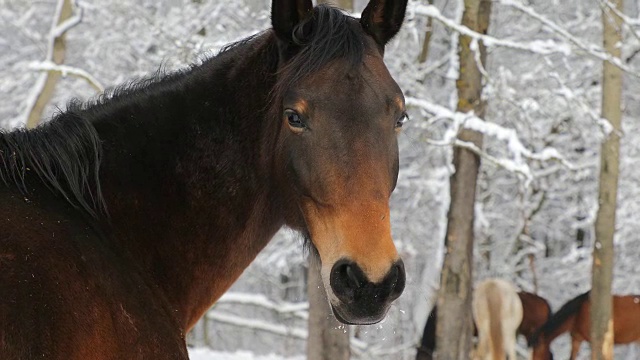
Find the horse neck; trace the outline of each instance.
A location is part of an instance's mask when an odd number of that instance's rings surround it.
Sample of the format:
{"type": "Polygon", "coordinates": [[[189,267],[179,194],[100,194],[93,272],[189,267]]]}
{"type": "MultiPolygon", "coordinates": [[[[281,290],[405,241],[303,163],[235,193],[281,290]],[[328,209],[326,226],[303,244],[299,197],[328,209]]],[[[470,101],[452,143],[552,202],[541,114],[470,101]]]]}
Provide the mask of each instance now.
{"type": "Polygon", "coordinates": [[[584,294],[573,299],[566,304],[547,321],[543,327],[543,334],[549,343],[557,337],[564,333],[573,329],[579,312],[581,311],[582,307],[589,304],[589,299],[588,294],[584,294]]]}
{"type": "Polygon", "coordinates": [[[553,316],[551,318],[543,327],[544,330],[538,336],[539,341],[534,350],[534,360],[542,360],[551,359],[550,345],[553,340],[564,333],[571,330],[575,324],[577,313],[585,302],[581,301],[574,305],[561,310],[553,316]],[[554,321],[557,315],[563,315],[561,321],[554,321]],[[567,312],[566,314],[560,314],[563,310],[567,312]]]}
{"type": "Polygon", "coordinates": [[[94,122],[103,144],[103,163],[100,171],[104,198],[110,215],[108,227],[112,239],[148,278],[151,286],[158,288],[187,331],[238,277],[284,222],[278,212],[278,197],[269,179],[268,156],[258,152],[265,122],[265,111],[270,87],[267,75],[272,71],[264,60],[271,47],[265,39],[253,39],[265,44],[242,44],[176,79],[149,89],[141,94],[132,94],[131,99],[114,104],[115,111],[106,114],[94,122]]]}

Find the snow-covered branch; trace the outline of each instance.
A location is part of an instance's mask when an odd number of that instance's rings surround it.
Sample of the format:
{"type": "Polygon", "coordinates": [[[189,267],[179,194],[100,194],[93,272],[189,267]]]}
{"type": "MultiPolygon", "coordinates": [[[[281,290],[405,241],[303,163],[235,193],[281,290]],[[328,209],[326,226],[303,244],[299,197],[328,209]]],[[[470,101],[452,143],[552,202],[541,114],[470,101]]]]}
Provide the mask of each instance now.
{"type": "Polygon", "coordinates": [[[610,62],[624,71],[636,77],[640,77],[640,72],[624,64],[620,58],[614,57],[606,52],[599,46],[592,44],[587,44],[547,18],[539,14],[530,7],[527,7],[517,0],[499,0],[500,4],[512,7],[528,15],[543,24],[555,33],[569,42],[571,44],[559,43],[554,40],[550,39],[544,41],[540,40],[536,40],[527,42],[518,42],[496,38],[491,36],[478,33],[448,18],[442,14],[438,8],[432,5],[417,5],[413,9],[416,14],[432,17],[453,30],[469,37],[476,41],[482,41],[486,47],[499,46],[544,55],[559,53],[566,55],[571,54],[573,48],[578,49],[591,56],[597,59],[610,62]]]}
{"type": "Polygon", "coordinates": [[[584,42],[559,25],[535,11],[532,7],[526,6],[519,0],[499,0],[499,3],[503,5],[509,6],[527,15],[543,24],[550,30],[562,37],[574,45],[574,47],[583,51],[587,54],[602,61],[607,61],[624,71],[636,77],[640,77],[640,72],[624,64],[620,58],[612,56],[601,47],[594,44],[588,44],[584,42]]]}
{"type": "MultiPolygon", "coordinates": [[[[71,0],[59,0],[51,29],[48,36],[47,53],[44,62],[49,62],[59,65],[63,63],[66,51],[66,46],[64,36],[67,30],[78,24],[82,18],[80,10],[75,16],[73,14],[75,2],[71,0]]],[[[32,128],[37,126],[41,119],[45,107],[53,95],[58,78],[61,74],[56,71],[48,71],[45,73],[41,74],[26,101],[26,105],[24,115],[26,126],[32,128]]]]}
{"type": "Polygon", "coordinates": [[[601,8],[605,9],[614,13],[621,18],[623,24],[627,25],[630,32],[636,38],[640,37],[640,35],[635,31],[634,26],[640,26],[640,19],[630,17],[626,15],[614,6],[610,1],[606,0],[599,0],[599,5],[600,3],[601,8]]]}
{"type": "Polygon", "coordinates": [[[557,53],[568,55],[571,51],[570,47],[565,44],[557,43],[551,39],[544,41],[536,40],[528,42],[516,42],[508,40],[499,39],[488,35],[481,34],[470,29],[443,15],[438,8],[432,5],[418,5],[413,8],[416,14],[432,17],[451,29],[464,35],[468,36],[477,41],[482,41],[487,47],[496,46],[511,48],[543,55],[547,55],[557,53]]]}
{"type": "Polygon", "coordinates": [[[308,335],[308,330],[301,328],[289,327],[284,325],[269,323],[265,321],[254,319],[248,319],[229,314],[225,314],[215,311],[209,311],[206,316],[209,319],[223,323],[237,326],[247,328],[269,332],[278,335],[306,340],[308,335]]]}
{"type": "MultiPolygon", "coordinates": [[[[260,320],[252,319],[248,319],[234,315],[221,313],[217,311],[210,311],[205,315],[208,319],[231,325],[268,332],[282,336],[297,338],[306,341],[308,337],[308,333],[307,329],[287,326],[279,324],[275,324],[260,320]]],[[[350,339],[350,344],[354,351],[358,353],[363,353],[369,345],[365,342],[354,338],[350,339]]]]}
{"type": "Polygon", "coordinates": [[[526,163],[518,163],[505,159],[501,159],[490,155],[485,152],[480,148],[473,143],[455,139],[454,145],[469,150],[484,159],[513,173],[519,174],[523,176],[527,185],[533,180],[533,176],[530,169],[526,163]]]}
{"type": "Polygon", "coordinates": [[[58,24],[52,29],[51,34],[54,38],[62,37],[67,31],[81,23],[83,18],[83,13],[82,8],[77,8],[77,14],[63,21],[62,23],[58,24]]]}
{"type": "Polygon", "coordinates": [[[97,79],[87,72],[81,69],[75,67],[64,65],[59,65],[54,63],[50,61],[46,61],[42,62],[33,62],[29,64],[29,69],[33,70],[49,72],[56,72],[60,73],[63,77],[70,76],[77,77],[83,79],[98,92],[102,92],[105,90],[103,86],[97,79]]]}
{"type": "Polygon", "coordinates": [[[385,356],[394,355],[404,352],[408,350],[415,349],[417,343],[413,342],[408,342],[392,347],[381,346],[381,345],[374,346],[367,350],[361,352],[357,352],[358,357],[368,359],[373,359],[385,356]]]}
{"type": "Polygon", "coordinates": [[[433,115],[437,119],[452,119],[452,124],[441,140],[432,142],[437,145],[453,145],[465,147],[493,163],[513,172],[521,174],[529,181],[533,178],[530,168],[524,159],[539,161],[557,161],[569,169],[575,169],[574,165],[567,160],[554,148],[546,148],[540,152],[533,152],[524,146],[513,129],[505,128],[497,124],[488,122],[470,113],[460,113],[422,99],[407,97],[406,105],[418,107],[433,115]],[[499,159],[489,155],[474,145],[457,140],[456,136],[461,128],[464,128],[477,131],[486,136],[491,136],[507,143],[507,147],[514,159],[499,159]]]}
{"type": "Polygon", "coordinates": [[[234,304],[251,305],[274,311],[281,314],[291,313],[302,319],[308,319],[308,315],[307,311],[310,305],[306,302],[302,303],[275,302],[260,294],[255,294],[232,292],[224,294],[217,302],[217,304],[231,303],[234,304]]]}

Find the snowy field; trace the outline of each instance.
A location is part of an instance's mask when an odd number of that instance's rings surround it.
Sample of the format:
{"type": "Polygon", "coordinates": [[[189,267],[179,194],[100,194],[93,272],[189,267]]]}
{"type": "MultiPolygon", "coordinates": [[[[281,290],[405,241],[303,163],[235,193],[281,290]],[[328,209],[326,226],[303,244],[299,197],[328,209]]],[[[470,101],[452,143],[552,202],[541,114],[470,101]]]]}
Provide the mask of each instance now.
{"type": "Polygon", "coordinates": [[[238,351],[233,353],[229,352],[220,352],[205,348],[189,348],[189,355],[191,360],[304,360],[305,356],[291,357],[284,357],[276,355],[255,355],[248,351],[238,351]]]}

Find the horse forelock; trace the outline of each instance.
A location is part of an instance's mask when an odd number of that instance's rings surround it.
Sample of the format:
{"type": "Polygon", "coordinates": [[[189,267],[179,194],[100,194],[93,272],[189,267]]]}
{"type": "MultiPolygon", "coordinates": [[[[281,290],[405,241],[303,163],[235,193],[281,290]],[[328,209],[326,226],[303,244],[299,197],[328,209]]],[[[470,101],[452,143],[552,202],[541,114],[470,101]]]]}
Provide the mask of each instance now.
{"type": "Polygon", "coordinates": [[[323,4],[314,8],[309,18],[302,22],[293,30],[294,34],[299,33],[299,27],[310,27],[311,29],[305,38],[298,40],[299,44],[294,45],[294,54],[288,59],[284,59],[285,63],[280,68],[278,72],[278,81],[274,90],[274,98],[277,98],[292,85],[297,83],[334,61],[339,59],[343,60],[352,67],[357,66],[362,63],[365,52],[365,39],[366,35],[357,21],[336,8],[323,4]]]}

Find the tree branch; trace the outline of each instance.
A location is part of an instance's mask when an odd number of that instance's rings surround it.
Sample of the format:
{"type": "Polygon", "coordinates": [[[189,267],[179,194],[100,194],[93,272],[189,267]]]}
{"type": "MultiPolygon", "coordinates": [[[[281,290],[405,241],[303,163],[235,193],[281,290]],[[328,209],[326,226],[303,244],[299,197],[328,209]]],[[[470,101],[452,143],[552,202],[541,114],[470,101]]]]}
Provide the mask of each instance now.
{"type": "MultiPolygon", "coordinates": [[[[48,36],[48,49],[45,61],[58,65],[64,62],[66,47],[65,35],[68,30],[82,21],[82,12],[78,12],[76,16],[72,17],[74,5],[72,0],[59,0],[55,15],[55,19],[48,36]]],[[[44,109],[49,102],[53,95],[57,81],[62,73],[58,71],[47,71],[38,78],[36,84],[27,100],[26,113],[26,127],[31,128],[36,127],[40,122],[44,109]]]]}
{"type": "Polygon", "coordinates": [[[571,44],[558,43],[551,39],[545,41],[541,40],[537,40],[528,42],[516,42],[497,38],[479,33],[459,24],[443,15],[435,6],[429,5],[418,5],[414,7],[414,13],[434,18],[453,30],[467,36],[477,41],[483,41],[485,46],[489,47],[496,46],[510,48],[542,55],[547,55],[555,53],[560,53],[565,55],[569,55],[573,48],[578,49],[590,56],[603,61],[608,61],[625,72],[636,77],[640,77],[640,72],[626,65],[620,58],[612,56],[606,52],[600,47],[594,44],[586,44],[571,34],[565,29],[539,14],[531,8],[526,6],[515,0],[498,0],[500,4],[512,7],[528,15],[546,26],[552,31],[568,41],[571,44]]]}
{"type": "Polygon", "coordinates": [[[99,93],[104,91],[103,85],[94,77],[90,74],[84,70],[75,67],[63,65],[59,65],[54,63],[50,61],[46,61],[42,62],[34,62],[29,65],[29,68],[33,70],[49,72],[55,72],[60,73],[62,77],[71,76],[83,79],[95,90],[99,93]]]}
{"type": "Polygon", "coordinates": [[[407,97],[406,102],[407,106],[414,106],[423,109],[429,113],[434,114],[437,119],[449,119],[453,120],[452,126],[443,136],[442,140],[434,141],[428,141],[433,145],[448,146],[452,145],[464,147],[481,156],[485,159],[510,171],[524,176],[528,183],[534,178],[528,165],[523,159],[539,161],[557,161],[569,170],[575,170],[576,166],[567,160],[554,148],[548,147],[540,152],[534,152],[526,148],[519,139],[515,130],[506,128],[494,123],[487,122],[471,113],[465,113],[455,112],[444,107],[422,99],[407,97]],[[486,136],[491,136],[506,142],[509,150],[513,155],[513,160],[496,158],[484,152],[477,147],[456,139],[456,134],[463,128],[477,131],[486,136]]]}

